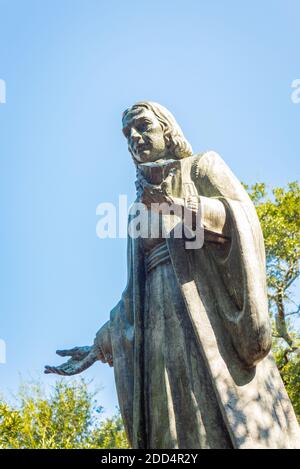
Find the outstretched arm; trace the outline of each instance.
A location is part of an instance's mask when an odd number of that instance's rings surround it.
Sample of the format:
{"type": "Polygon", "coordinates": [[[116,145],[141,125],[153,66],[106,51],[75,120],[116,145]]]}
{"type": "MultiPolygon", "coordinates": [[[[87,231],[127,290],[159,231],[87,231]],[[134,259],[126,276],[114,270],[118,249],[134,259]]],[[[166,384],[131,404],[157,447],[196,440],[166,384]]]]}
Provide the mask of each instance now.
{"type": "Polygon", "coordinates": [[[56,352],[59,356],[66,357],[64,356],[71,357],[68,361],[58,366],[45,366],[45,373],[48,374],[52,373],[67,376],[78,374],[82,372],[91,366],[97,361],[99,360],[104,363],[108,363],[110,367],[113,366],[113,359],[112,357],[109,324],[109,320],[98,332],[92,346],[75,347],[68,350],[59,350],[56,352]]]}

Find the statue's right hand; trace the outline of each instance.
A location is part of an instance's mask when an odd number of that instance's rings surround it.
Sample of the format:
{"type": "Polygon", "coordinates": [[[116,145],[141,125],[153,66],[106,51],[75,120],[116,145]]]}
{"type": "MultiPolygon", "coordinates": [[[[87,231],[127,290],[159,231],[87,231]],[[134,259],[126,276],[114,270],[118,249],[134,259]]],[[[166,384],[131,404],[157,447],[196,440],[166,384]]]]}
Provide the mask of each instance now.
{"type": "Polygon", "coordinates": [[[45,373],[48,374],[52,373],[67,376],[78,374],[85,370],[95,363],[98,360],[104,361],[103,355],[99,348],[94,345],[92,346],[75,347],[68,350],[57,350],[56,353],[60,356],[64,357],[66,356],[71,357],[68,361],[58,366],[45,366],[45,373]]]}

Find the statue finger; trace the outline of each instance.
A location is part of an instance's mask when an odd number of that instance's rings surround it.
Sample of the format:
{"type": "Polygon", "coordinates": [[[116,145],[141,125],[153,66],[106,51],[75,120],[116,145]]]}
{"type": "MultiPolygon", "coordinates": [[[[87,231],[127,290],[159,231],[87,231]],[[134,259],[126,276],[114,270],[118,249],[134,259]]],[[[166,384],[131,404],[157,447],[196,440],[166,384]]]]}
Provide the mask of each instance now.
{"type": "Polygon", "coordinates": [[[45,374],[49,374],[53,373],[53,372],[50,366],[45,366],[44,372],[45,374]]]}
{"type": "Polygon", "coordinates": [[[44,373],[47,374],[56,374],[63,375],[66,373],[63,370],[58,367],[49,366],[45,366],[45,370],[44,373]]]}
{"type": "Polygon", "coordinates": [[[80,360],[86,357],[92,348],[89,346],[84,346],[82,347],[75,347],[71,349],[61,350],[57,350],[56,352],[58,355],[63,357],[68,356],[72,357],[75,360],[80,360]]]}
{"type": "Polygon", "coordinates": [[[71,356],[71,357],[75,355],[76,354],[80,353],[81,349],[85,348],[83,347],[75,347],[71,349],[58,350],[57,349],[56,354],[63,357],[67,356],[71,356]]]}
{"type": "Polygon", "coordinates": [[[72,349],[58,350],[56,350],[56,354],[63,357],[68,356],[72,356],[72,355],[74,352],[76,347],[72,349]]]}
{"type": "Polygon", "coordinates": [[[166,179],[162,182],[161,187],[162,191],[167,195],[171,195],[172,191],[173,175],[171,174],[169,174],[166,179]]]}

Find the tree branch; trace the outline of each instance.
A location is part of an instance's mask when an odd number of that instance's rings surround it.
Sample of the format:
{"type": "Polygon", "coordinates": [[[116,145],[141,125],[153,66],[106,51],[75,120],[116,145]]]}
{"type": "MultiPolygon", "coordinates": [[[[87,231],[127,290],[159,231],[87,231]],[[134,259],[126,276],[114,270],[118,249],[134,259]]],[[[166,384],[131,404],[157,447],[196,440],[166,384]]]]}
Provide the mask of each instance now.
{"type": "Polygon", "coordinates": [[[300,303],[296,311],[288,313],[286,313],[286,317],[287,316],[295,315],[300,313],[300,303]]]}
{"type": "Polygon", "coordinates": [[[277,313],[275,319],[276,329],[278,333],[279,336],[284,339],[291,348],[293,348],[293,340],[289,334],[287,329],[285,313],[284,305],[283,300],[283,295],[282,291],[278,291],[276,298],[277,313]]]}

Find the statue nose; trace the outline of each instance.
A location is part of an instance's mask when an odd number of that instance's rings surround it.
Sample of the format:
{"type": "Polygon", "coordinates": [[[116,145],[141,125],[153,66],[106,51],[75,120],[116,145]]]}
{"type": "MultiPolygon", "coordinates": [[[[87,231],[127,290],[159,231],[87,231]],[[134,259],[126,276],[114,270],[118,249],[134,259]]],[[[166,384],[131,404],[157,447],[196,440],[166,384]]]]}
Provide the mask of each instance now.
{"type": "Polygon", "coordinates": [[[134,143],[139,141],[142,140],[141,134],[135,129],[133,127],[131,130],[131,136],[130,134],[131,140],[134,143]]]}

